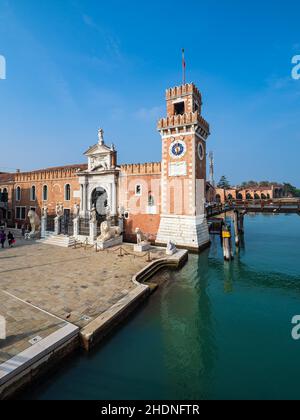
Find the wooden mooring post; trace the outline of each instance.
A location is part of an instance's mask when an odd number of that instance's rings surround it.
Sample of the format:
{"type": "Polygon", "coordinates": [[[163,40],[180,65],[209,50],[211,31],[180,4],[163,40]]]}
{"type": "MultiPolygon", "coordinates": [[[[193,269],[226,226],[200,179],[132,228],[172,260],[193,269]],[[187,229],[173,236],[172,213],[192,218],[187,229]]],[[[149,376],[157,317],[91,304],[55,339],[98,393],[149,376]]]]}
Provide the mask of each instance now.
{"type": "Polygon", "coordinates": [[[244,234],[244,218],[246,213],[248,212],[245,211],[241,211],[243,212],[239,212],[239,223],[238,221],[239,228],[239,232],[240,234],[244,234]]]}
{"type": "Polygon", "coordinates": [[[222,233],[223,247],[224,260],[227,261],[231,261],[233,258],[232,245],[231,238],[231,234],[230,230],[226,225],[223,229],[222,233]]]}
{"type": "Polygon", "coordinates": [[[235,243],[237,247],[240,245],[240,216],[241,216],[238,210],[234,210],[234,225],[235,239],[235,243]]]}

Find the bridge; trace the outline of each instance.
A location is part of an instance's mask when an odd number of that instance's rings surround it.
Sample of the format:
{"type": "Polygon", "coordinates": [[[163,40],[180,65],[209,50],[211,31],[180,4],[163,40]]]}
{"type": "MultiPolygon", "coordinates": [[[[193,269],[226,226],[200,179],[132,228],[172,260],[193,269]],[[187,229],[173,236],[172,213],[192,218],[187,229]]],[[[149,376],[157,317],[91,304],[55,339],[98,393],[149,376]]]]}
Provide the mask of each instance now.
{"type": "Polygon", "coordinates": [[[211,218],[234,210],[247,211],[245,212],[268,213],[295,213],[300,215],[300,198],[277,198],[279,199],[259,200],[229,200],[224,204],[218,203],[220,204],[208,205],[206,208],[206,212],[207,218],[211,218]]]}
{"type": "Polygon", "coordinates": [[[277,198],[279,199],[261,200],[236,200],[230,202],[230,206],[234,209],[240,210],[244,210],[248,212],[269,213],[300,213],[300,198],[277,198]]]}

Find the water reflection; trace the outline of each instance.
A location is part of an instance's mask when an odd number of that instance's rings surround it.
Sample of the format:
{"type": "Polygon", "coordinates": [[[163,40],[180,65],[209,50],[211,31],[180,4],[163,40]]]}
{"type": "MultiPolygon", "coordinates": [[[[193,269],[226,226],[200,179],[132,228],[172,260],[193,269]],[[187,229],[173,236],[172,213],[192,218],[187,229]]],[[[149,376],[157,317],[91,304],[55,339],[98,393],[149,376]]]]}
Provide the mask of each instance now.
{"type": "Polygon", "coordinates": [[[161,323],[164,339],[164,361],[168,374],[168,382],[171,387],[170,391],[174,398],[207,398],[211,391],[212,376],[217,355],[217,347],[215,341],[215,323],[209,293],[209,278],[207,268],[207,262],[209,251],[203,253],[196,264],[190,264],[180,282],[170,284],[161,291],[160,307],[161,317],[161,323]]]}

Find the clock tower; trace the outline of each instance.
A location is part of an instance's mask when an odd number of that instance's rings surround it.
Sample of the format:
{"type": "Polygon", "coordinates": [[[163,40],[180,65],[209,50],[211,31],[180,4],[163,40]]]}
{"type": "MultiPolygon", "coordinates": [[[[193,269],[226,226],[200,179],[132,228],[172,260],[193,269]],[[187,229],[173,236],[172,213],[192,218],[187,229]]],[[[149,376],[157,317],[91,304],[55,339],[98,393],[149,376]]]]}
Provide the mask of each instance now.
{"type": "Polygon", "coordinates": [[[206,191],[206,142],[210,133],[209,125],[201,115],[202,107],[202,98],[200,92],[194,84],[184,84],[184,85],[166,90],[167,116],[158,122],[158,127],[162,140],[162,187],[161,220],[157,240],[157,244],[165,244],[170,240],[175,242],[177,246],[185,247],[197,250],[209,244],[208,228],[205,211],[206,191]]]}

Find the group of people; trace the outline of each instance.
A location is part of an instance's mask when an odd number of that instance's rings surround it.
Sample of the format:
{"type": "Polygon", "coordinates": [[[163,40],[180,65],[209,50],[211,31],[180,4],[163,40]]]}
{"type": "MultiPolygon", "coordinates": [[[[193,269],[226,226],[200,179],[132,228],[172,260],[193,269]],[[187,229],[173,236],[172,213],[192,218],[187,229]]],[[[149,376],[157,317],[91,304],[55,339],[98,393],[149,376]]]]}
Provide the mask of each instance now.
{"type": "Polygon", "coordinates": [[[5,248],[5,244],[7,240],[8,242],[8,244],[11,249],[15,243],[15,239],[13,234],[12,234],[10,230],[7,235],[4,229],[1,229],[0,234],[0,243],[2,248],[5,248]]]}

